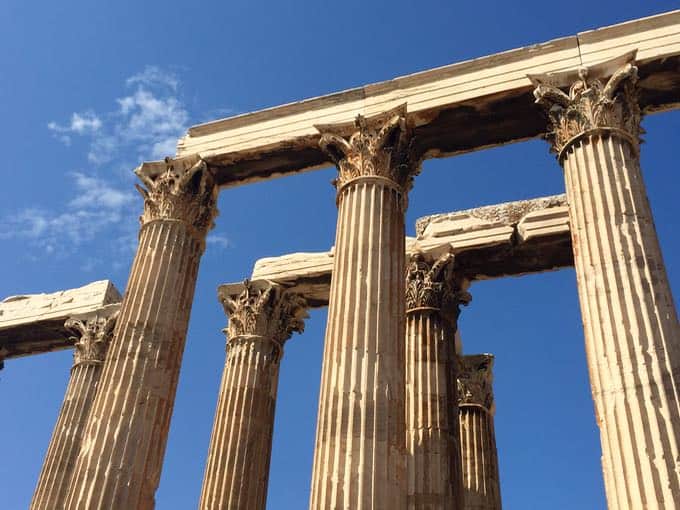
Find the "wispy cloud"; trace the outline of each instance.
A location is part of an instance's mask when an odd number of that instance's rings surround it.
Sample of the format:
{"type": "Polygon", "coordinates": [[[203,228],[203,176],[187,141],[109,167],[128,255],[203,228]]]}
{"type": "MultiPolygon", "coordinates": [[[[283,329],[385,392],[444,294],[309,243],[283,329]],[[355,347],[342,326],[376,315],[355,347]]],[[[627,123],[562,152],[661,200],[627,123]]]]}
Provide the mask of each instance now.
{"type": "Polygon", "coordinates": [[[73,112],[69,124],[62,125],[52,121],[47,124],[48,129],[60,140],[67,145],[71,144],[71,135],[74,134],[80,135],[95,134],[102,128],[102,121],[97,115],[90,111],[82,113],[73,112]]]}
{"type": "Polygon", "coordinates": [[[155,66],[147,66],[143,71],[128,78],[124,83],[129,93],[116,99],[112,110],[98,115],[91,111],[73,113],[69,123],[63,124],[54,121],[48,122],[48,127],[58,139],[67,145],[71,145],[76,134],[89,140],[87,156],[89,162],[98,166],[104,165],[125,156],[137,161],[142,160],[161,159],[176,152],[176,140],[188,129],[189,113],[179,94],[180,83],[175,74],[155,66]]]}
{"type": "Polygon", "coordinates": [[[69,254],[78,249],[85,243],[93,240],[104,231],[108,231],[112,237],[123,235],[134,222],[134,216],[130,217],[127,210],[134,198],[132,194],[116,187],[103,179],[85,175],[79,172],[73,172],[70,176],[74,183],[75,197],[68,202],[64,210],[52,211],[38,207],[30,207],[0,219],[0,239],[21,239],[51,255],[55,253],[69,254]]]}
{"type": "MultiPolygon", "coordinates": [[[[156,66],[147,66],[144,70],[126,79],[123,85],[124,94],[112,101],[109,111],[84,110],[72,113],[67,121],[50,121],[46,127],[55,137],[73,150],[80,150],[89,164],[89,169],[66,172],[64,188],[72,190],[57,207],[32,206],[0,216],[0,239],[25,243],[38,260],[43,256],[77,258],[80,269],[87,272],[120,270],[127,266],[137,248],[138,216],[142,209],[141,199],[131,187],[132,168],[144,160],[159,159],[174,154],[176,141],[186,130],[191,119],[181,94],[181,83],[177,76],[156,66]]],[[[213,232],[206,241],[215,250],[228,249],[232,243],[225,235],[213,232]]]]}
{"type": "Polygon", "coordinates": [[[130,86],[139,85],[145,86],[162,85],[169,87],[176,92],[179,86],[179,81],[174,74],[160,68],[158,66],[148,65],[143,71],[132,76],[126,80],[126,85],[130,86]]]}
{"type": "Polygon", "coordinates": [[[215,248],[224,249],[231,247],[231,242],[225,235],[213,232],[209,234],[206,240],[208,246],[214,246],[215,248]]]}
{"type": "Polygon", "coordinates": [[[96,177],[79,172],[72,172],[70,176],[74,179],[76,188],[80,191],[77,197],[70,201],[69,204],[72,208],[79,209],[98,209],[103,208],[107,210],[118,210],[132,203],[135,197],[132,193],[123,191],[114,187],[109,183],[96,177]]]}

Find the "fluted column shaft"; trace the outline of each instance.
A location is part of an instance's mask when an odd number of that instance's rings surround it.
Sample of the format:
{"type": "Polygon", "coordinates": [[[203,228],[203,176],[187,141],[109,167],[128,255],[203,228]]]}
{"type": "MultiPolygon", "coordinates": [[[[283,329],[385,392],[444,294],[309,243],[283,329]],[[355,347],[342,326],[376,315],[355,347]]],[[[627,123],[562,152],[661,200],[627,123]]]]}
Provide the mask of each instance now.
{"type": "Polygon", "coordinates": [[[498,460],[493,413],[492,373],[493,355],[469,355],[459,357],[460,371],[458,377],[459,400],[458,404],[461,458],[465,510],[501,510],[501,503],[498,460]]]}
{"type": "Polygon", "coordinates": [[[88,421],[85,435],[75,469],[66,508],[71,509],[115,509],[146,510],[154,507],[154,494],[159,481],[199,263],[205,244],[205,236],[215,214],[216,192],[211,175],[200,160],[192,166],[169,161],[166,172],[154,177],[138,173],[150,191],[140,190],[146,199],[139,245],[107,358],[104,364],[99,387],[88,421]]]}
{"type": "Polygon", "coordinates": [[[268,285],[259,289],[246,281],[244,291],[236,297],[221,295],[221,299],[229,316],[227,355],[222,378],[199,507],[203,510],[233,509],[246,510],[265,510],[267,490],[280,360],[283,353],[283,344],[294,331],[302,332],[306,306],[304,299],[294,294],[283,293],[279,287],[268,285]]]}
{"type": "MultiPolygon", "coordinates": [[[[636,95],[637,69],[629,63],[618,69],[606,84],[585,71],[567,94],[558,97],[559,107],[552,110],[553,142],[564,170],[569,209],[577,279],[593,395],[601,437],[603,467],[608,504],[610,509],[680,509],[680,329],[639,165],[639,132],[640,113],[636,95]]],[[[556,100],[542,94],[546,86],[535,91],[538,101],[553,105],[556,100]]]]}
{"type": "Polygon", "coordinates": [[[342,127],[320,127],[323,146],[340,170],[338,182],[338,216],[333,274],[331,285],[326,333],[310,505],[311,510],[350,508],[354,510],[385,509],[404,510],[406,502],[404,403],[404,263],[405,239],[404,224],[405,196],[415,167],[406,155],[410,142],[405,124],[405,107],[373,119],[357,118],[355,133],[347,140],[333,133],[347,131],[342,127]]]}
{"type": "Polygon", "coordinates": [[[462,509],[462,482],[459,445],[456,377],[457,367],[454,340],[459,303],[469,302],[469,294],[459,291],[450,271],[454,256],[446,255],[433,264],[425,261],[423,257],[415,256],[408,264],[406,283],[406,431],[408,494],[408,508],[413,510],[462,509]]]}
{"type": "Polygon", "coordinates": [[[30,507],[33,510],[49,510],[63,507],[65,499],[80,446],[87,417],[94,399],[104,359],[119,306],[116,304],[97,314],[83,318],[72,318],[66,321],[66,326],[77,335],[71,338],[74,343],[74,361],[64,399],[47,451],[30,507]]]}

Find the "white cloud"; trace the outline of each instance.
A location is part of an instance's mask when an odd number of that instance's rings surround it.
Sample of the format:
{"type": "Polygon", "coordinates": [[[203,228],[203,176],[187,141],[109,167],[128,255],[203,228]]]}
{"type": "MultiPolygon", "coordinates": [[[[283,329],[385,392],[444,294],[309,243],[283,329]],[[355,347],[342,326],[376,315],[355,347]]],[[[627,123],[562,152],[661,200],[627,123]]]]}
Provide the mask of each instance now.
{"type": "Polygon", "coordinates": [[[79,249],[84,243],[92,241],[104,232],[115,236],[127,235],[135,221],[135,216],[130,214],[129,210],[133,205],[134,197],[132,193],[117,188],[105,180],[78,172],[74,172],[69,175],[73,179],[76,196],[68,202],[64,210],[58,211],[51,211],[41,208],[27,208],[0,220],[0,239],[23,239],[48,254],[56,253],[69,254],[79,249]]]}
{"type": "Polygon", "coordinates": [[[80,113],[73,113],[68,124],[62,125],[53,121],[48,123],[48,129],[53,132],[54,136],[68,146],[72,145],[74,136],[86,137],[89,141],[87,156],[89,162],[98,166],[104,165],[121,158],[123,154],[133,154],[136,161],[154,159],[161,159],[175,153],[177,140],[188,129],[189,113],[178,94],[179,81],[175,75],[155,66],[147,66],[143,71],[127,79],[126,86],[131,89],[130,93],[116,100],[116,108],[107,113],[98,115],[91,111],[80,113]]]}
{"type": "Polygon", "coordinates": [[[164,85],[170,88],[174,91],[178,90],[179,81],[174,74],[158,67],[149,65],[143,71],[132,76],[126,80],[126,85],[131,86],[135,85],[152,86],[164,85]]]}
{"type": "Polygon", "coordinates": [[[69,202],[70,207],[77,209],[96,209],[103,208],[109,210],[119,209],[133,202],[136,196],[131,192],[125,192],[116,188],[109,183],[96,177],[79,172],[73,172],[71,175],[75,182],[76,187],[79,192],[78,196],[69,202]]]}
{"type": "Polygon", "coordinates": [[[48,129],[54,132],[56,136],[68,145],[71,140],[68,135],[69,133],[81,135],[96,133],[102,128],[102,121],[95,113],[89,111],[82,113],[74,112],[71,117],[70,123],[66,125],[61,125],[53,121],[47,124],[48,129]]]}
{"type": "MultiPolygon", "coordinates": [[[[83,271],[123,271],[136,252],[139,227],[138,216],[142,209],[142,201],[135,191],[130,181],[135,178],[131,170],[142,160],[159,159],[175,153],[177,140],[186,130],[190,121],[189,112],[180,95],[181,84],[175,75],[155,66],[150,66],[125,81],[126,92],[113,102],[109,111],[76,111],[64,122],[48,122],[47,127],[54,137],[75,150],[82,150],[90,165],[89,169],[67,172],[64,188],[72,191],[56,207],[34,206],[0,215],[0,240],[22,241],[36,262],[46,257],[67,258],[83,271]]],[[[214,250],[230,248],[229,238],[212,232],[206,240],[214,250]]]]}
{"type": "Polygon", "coordinates": [[[209,246],[213,246],[216,248],[223,249],[230,248],[231,244],[230,240],[225,236],[221,234],[214,233],[210,233],[207,237],[206,242],[209,246]]]}
{"type": "Polygon", "coordinates": [[[175,153],[177,139],[186,131],[189,118],[188,111],[176,96],[159,96],[156,92],[140,87],[130,95],[118,99],[120,123],[118,127],[119,142],[125,145],[134,145],[141,154],[147,158],[159,159],[175,153]]]}

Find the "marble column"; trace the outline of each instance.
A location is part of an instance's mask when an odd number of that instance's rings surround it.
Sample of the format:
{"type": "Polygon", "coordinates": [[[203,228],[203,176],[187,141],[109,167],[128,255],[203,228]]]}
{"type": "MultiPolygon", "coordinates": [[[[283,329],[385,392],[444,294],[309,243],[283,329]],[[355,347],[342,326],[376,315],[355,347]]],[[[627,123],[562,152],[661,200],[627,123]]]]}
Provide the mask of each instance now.
{"type": "Polygon", "coordinates": [[[548,136],[564,170],[577,278],[592,390],[601,437],[603,471],[609,509],[680,509],[680,328],[640,168],[639,143],[641,114],[637,98],[637,69],[634,65],[634,54],[581,71],[570,78],[571,85],[566,94],[553,84],[566,81],[562,76],[534,77],[536,102],[548,109],[550,128],[548,136]]]}
{"type": "Polygon", "coordinates": [[[139,244],[109,351],[103,367],[99,388],[90,414],[65,508],[72,510],[115,509],[144,510],[154,508],[154,493],[158,487],[200,259],[205,247],[205,238],[215,216],[217,192],[212,174],[203,161],[193,157],[180,160],[168,160],[155,176],[141,167],[136,172],[148,189],[138,188],[144,199],[139,244]]]}
{"type": "Polygon", "coordinates": [[[466,282],[453,273],[454,256],[447,253],[432,263],[423,255],[416,253],[407,264],[406,279],[406,436],[408,491],[408,508],[412,510],[462,510],[462,483],[460,451],[459,447],[456,374],[457,370],[455,338],[460,304],[468,304],[470,300],[466,282]]]}
{"type": "Polygon", "coordinates": [[[501,504],[498,461],[493,414],[495,410],[492,383],[492,370],[494,358],[491,354],[459,356],[458,391],[458,406],[463,482],[464,506],[465,510],[501,510],[501,504]]]}
{"type": "Polygon", "coordinates": [[[354,125],[317,126],[321,134],[321,146],[338,167],[339,175],[336,181],[338,212],[333,273],[330,291],[327,328],[326,332],[310,504],[312,510],[347,508],[355,510],[378,509],[404,510],[406,503],[404,368],[405,300],[404,277],[405,240],[404,219],[408,192],[419,166],[406,120],[406,105],[372,118],[357,117],[354,125]]]}
{"type": "Polygon", "coordinates": [[[227,352],[209,450],[199,508],[203,510],[235,509],[244,510],[265,510],[279,369],[284,343],[294,332],[303,332],[307,306],[305,299],[276,285],[265,282],[253,283],[246,281],[242,292],[237,295],[220,294],[220,298],[229,317],[227,352]]]}
{"type": "Polygon", "coordinates": [[[66,497],[72,473],[79,450],[87,417],[94,400],[103,362],[111,339],[113,328],[120,306],[117,304],[106,307],[100,311],[82,316],[72,317],[66,321],[64,326],[76,336],[71,337],[74,347],[73,364],[63,403],[47,451],[30,507],[33,510],[62,508],[66,497]]]}

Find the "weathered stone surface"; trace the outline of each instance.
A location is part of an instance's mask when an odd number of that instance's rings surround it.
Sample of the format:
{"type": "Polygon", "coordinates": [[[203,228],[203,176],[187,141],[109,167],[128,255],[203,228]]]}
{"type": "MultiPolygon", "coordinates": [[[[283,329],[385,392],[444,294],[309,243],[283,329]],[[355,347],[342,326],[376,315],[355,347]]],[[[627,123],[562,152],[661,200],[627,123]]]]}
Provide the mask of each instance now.
{"type": "Polygon", "coordinates": [[[115,286],[107,279],[90,283],[82,287],[46,294],[19,295],[6,298],[0,303],[0,360],[72,347],[71,333],[64,325],[65,320],[74,315],[98,311],[107,305],[120,302],[122,298],[115,286]]]}
{"type": "Polygon", "coordinates": [[[51,510],[63,507],[80,447],[87,417],[94,399],[101,372],[101,368],[113,333],[113,329],[121,304],[111,304],[93,312],[71,316],[65,323],[65,327],[74,335],[70,339],[74,347],[74,361],[64,400],[49,445],[31,504],[31,510],[51,510]]]}
{"type": "Polygon", "coordinates": [[[564,169],[578,286],[592,389],[601,436],[603,470],[609,508],[619,510],[680,508],[680,328],[640,168],[639,141],[638,72],[629,54],[627,63],[617,59],[579,72],[566,93],[555,86],[566,80],[561,76],[534,77],[537,101],[549,112],[553,146],[564,169]]]}
{"type": "Polygon", "coordinates": [[[556,195],[510,202],[441,214],[437,214],[419,218],[416,222],[416,232],[419,239],[446,237],[458,232],[483,230],[480,225],[484,226],[483,231],[491,230],[495,227],[513,227],[520,223],[526,216],[533,212],[544,212],[549,209],[557,208],[561,212],[566,205],[566,195],[556,195]]]}
{"type": "Polygon", "coordinates": [[[407,191],[410,186],[411,174],[418,171],[417,163],[408,157],[410,130],[400,109],[372,119],[357,121],[356,131],[347,134],[348,141],[338,135],[342,127],[322,127],[325,149],[337,163],[339,171],[337,230],[324,353],[310,505],[310,510],[330,510],[340,508],[363,510],[386,508],[401,510],[406,508],[406,483],[404,412],[404,272],[405,240],[404,217],[407,191]]]}
{"type": "Polygon", "coordinates": [[[158,486],[182,358],[200,258],[205,247],[205,236],[217,212],[215,208],[217,193],[212,174],[199,159],[186,158],[180,161],[169,160],[161,173],[151,175],[138,168],[138,173],[148,189],[141,191],[145,201],[138,247],[115,332],[102,372],[98,390],[87,423],[85,434],[73,474],[72,482],[64,509],[118,508],[145,510],[153,508],[155,492],[158,486]]]}
{"type": "Polygon", "coordinates": [[[406,361],[406,429],[408,508],[414,510],[463,510],[463,493],[459,444],[456,376],[457,370],[455,336],[460,305],[470,302],[470,296],[465,289],[469,283],[455,276],[454,255],[446,254],[435,260],[429,259],[421,254],[416,254],[408,261],[406,275],[406,332],[405,339],[406,361]]]}
{"type": "Polygon", "coordinates": [[[498,459],[495,435],[494,420],[495,405],[492,386],[494,357],[489,354],[459,356],[459,372],[457,376],[459,425],[463,479],[464,505],[465,510],[501,510],[501,504],[498,459]]]}
{"type": "MultiPolygon", "coordinates": [[[[419,252],[434,258],[446,253],[455,253],[459,270],[470,280],[493,278],[557,269],[572,266],[572,256],[566,200],[564,195],[559,195],[431,216],[419,220],[421,235],[417,238],[406,238],[406,256],[419,252]]],[[[296,253],[282,256],[259,259],[255,264],[251,277],[252,281],[269,280],[282,284],[305,296],[311,308],[327,306],[335,249],[328,252],[314,253],[296,253]]],[[[239,288],[240,283],[235,283],[233,288],[239,288]]]]}
{"type": "Polygon", "coordinates": [[[608,27],[405,76],[349,90],[191,127],[178,144],[178,156],[200,155],[216,170],[219,186],[233,186],[325,166],[331,160],[318,146],[320,135],[314,127],[319,123],[348,125],[360,114],[370,117],[402,104],[408,103],[408,120],[413,123],[415,138],[428,157],[441,157],[541,136],[546,127],[539,110],[532,103],[530,93],[533,87],[526,75],[572,70],[611,58],[627,51],[638,49],[638,65],[644,86],[641,99],[643,110],[654,111],[675,108],[680,104],[680,11],[674,11],[608,27]]]}
{"type": "Polygon", "coordinates": [[[218,294],[229,320],[227,335],[227,352],[208,455],[199,508],[203,510],[214,509],[265,510],[267,490],[280,360],[283,354],[284,344],[294,332],[303,332],[307,306],[304,299],[276,284],[245,281],[239,290],[220,287],[218,294]]]}

